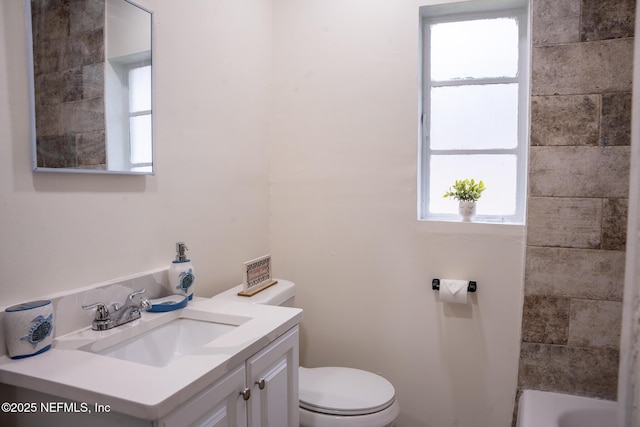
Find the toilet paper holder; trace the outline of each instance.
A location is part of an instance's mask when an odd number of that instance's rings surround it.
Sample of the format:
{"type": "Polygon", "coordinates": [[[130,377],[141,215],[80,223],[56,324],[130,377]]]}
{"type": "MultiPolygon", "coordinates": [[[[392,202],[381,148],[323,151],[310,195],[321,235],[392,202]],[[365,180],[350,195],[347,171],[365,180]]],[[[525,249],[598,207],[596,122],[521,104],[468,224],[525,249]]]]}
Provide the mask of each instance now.
{"type": "MultiPolygon", "coordinates": [[[[469,281],[468,284],[467,291],[470,292],[476,292],[477,290],[477,285],[476,281],[469,281]]],[[[432,280],[432,289],[434,290],[438,290],[439,292],[440,286],[440,279],[436,278],[435,278],[433,279],[432,280]]]]}

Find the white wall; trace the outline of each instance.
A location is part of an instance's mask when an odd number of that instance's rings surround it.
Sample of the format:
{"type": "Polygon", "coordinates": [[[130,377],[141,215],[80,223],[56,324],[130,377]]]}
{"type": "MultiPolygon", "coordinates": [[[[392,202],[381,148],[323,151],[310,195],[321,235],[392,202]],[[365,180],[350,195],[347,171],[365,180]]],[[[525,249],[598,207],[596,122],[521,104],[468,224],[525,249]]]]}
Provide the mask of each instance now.
{"type": "Polygon", "coordinates": [[[175,255],[175,241],[185,240],[197,272],[196,293],[205,297],[241,282],[241,263],[268,252],[268,115],[270,110],[271,28],[270,0],[243,2],[232,0],[175,2],[144,0],[139,3],[155,12],[155,112],[156,175],[147,177],[34,174],[30,168],[29,120],[24,0],[3,0],[0,4],[0,307],[170,264],[175,255]]]}
{"type": "Polygon", "coordinates": [[[523,228],[471,224],[421,223],[416,220],[418,21],[419,0],[239,0],[140,1],[155,13],[156,176],[150,177],[54,175],[30,172],[23,0],[0,1],[0,306],[163,266],[172,259],[175,240],[186,240],[198,273],[197,295],[210,295],[240,281],[240,262],[271,251],[277,275],[299,283],[299,305],[305,309],[301,352],[305,365],[336,364],[361,367],[384,374],[395,384],[401,404],[400,427],[502,427],[510,425],[518,359],[524,240],[523,228]],[[479,290],[468,307],[447,307],[438,303],[429,283],[434,276],[477,279],[479,290]]]}
{"type": "Polygon", "coordinates": [[[305,309],[301,350],[303,365],[351,365],[382,373],[395,384],[401,408],[399,427],[505,427],[511,425],[519,349],[524,245],[524,227],[481,224],[427,223],[416,221],[418,66],[418,9],[425,0],[274,0],[274,119],[272,135],[271,204],[271,250],[278,273],[300,285],[296,304],[305,309]],[[469,306],[449,307],[438,303],[430,284],[433,277],[477,279],[479,289],[469,306]]]}
{"type": "Polygon", "coordinates": [[[149,22],[149,13],[143,9],[134,6],[121,0],[105,0],[105,57],[107,60],[123,56],[147,52],[151,43],[151,34],[147,29],[149,22]]]}

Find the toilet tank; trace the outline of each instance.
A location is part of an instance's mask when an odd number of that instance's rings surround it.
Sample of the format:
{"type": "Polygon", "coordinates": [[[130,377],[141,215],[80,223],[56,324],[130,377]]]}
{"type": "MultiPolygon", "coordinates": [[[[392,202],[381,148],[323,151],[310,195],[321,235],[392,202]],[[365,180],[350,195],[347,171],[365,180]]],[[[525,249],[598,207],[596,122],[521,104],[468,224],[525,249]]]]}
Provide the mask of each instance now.
{"type": "Polygon", "coordinates": [[[239,302],[247,302],[257,304],[292,307],[294,306],[295,292],[295,284],[290,281],[280,279],[276,279],[277,283],[261,291],[250,297],[240,296],[237,294],[243,290],[243,285],[238,285],[228,290],[213,296],[212,299],[219,299],[228,300],[239,302]]]}

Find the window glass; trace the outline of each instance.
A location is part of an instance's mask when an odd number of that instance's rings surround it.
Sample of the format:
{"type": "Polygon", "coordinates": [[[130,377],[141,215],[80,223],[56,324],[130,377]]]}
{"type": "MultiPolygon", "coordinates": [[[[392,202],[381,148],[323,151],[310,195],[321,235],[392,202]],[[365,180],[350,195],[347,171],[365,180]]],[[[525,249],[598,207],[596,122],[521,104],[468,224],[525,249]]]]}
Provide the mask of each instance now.
{"type": "Polygon", "coordinates": [[[432,149],[471,149],[494,148],[512,148],[517,146],[518,128],[518,84],[507,84],[479,85],[437,87],[431,89],[430,145],[432,149]]]}
{"type": "Polygon", "coordinates": [[[502,77],[515,77],[518,70],[518,29],[517,20],[513,18],[499,18],[440,23],[431,25],[431,79],[438,81],[471,78],[502,77]]]}
{"type": "Polygon", "coordinates": [[[132,113],[151,110],[151,66],[143,66],[145,67],[134,68],[130,70],[129,76],[130,112],[132,113]]]}
{"type": "Polygon", "coordinates": [[[132,164],[147,163],[152,163],[152,127],[151,114],[136,116],[130,117],[130,132],[131,156],[130,160],[132,164]]]}
{"type": "Polygon", "coordinates": [[[435,213],[445,213],[454,214],[458,212],[458,202],[450,198],[444,198],[443,195],[456,180],[470,178],[483,181],[487,189],[482,194],[481,203],[477,203],[477,215],[514,215],[516,207],[516,174],[517,160],[516,155],[510,154],[502,155],[486,154],[478,155],[432,155],[430,160],[429,205],[429,211],[435,213]]]}

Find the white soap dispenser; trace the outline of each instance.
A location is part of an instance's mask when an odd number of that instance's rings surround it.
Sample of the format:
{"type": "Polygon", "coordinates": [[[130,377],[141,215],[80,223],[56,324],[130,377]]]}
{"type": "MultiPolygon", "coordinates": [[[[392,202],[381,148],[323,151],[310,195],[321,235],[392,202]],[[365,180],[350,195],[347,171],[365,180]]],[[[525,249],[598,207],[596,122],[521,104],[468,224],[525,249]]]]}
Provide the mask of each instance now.
{"type": "Polygon", "coordinates": [[[193,286],[195,282],[195,276],[193,266],[190,260],[186,258],[185,250],[189,250],[183,242],[176,242],[176,258],[172,263],[169,270],[169,283],[173,294],[188,296],[190,301],[193,297],[193,286]]]}

